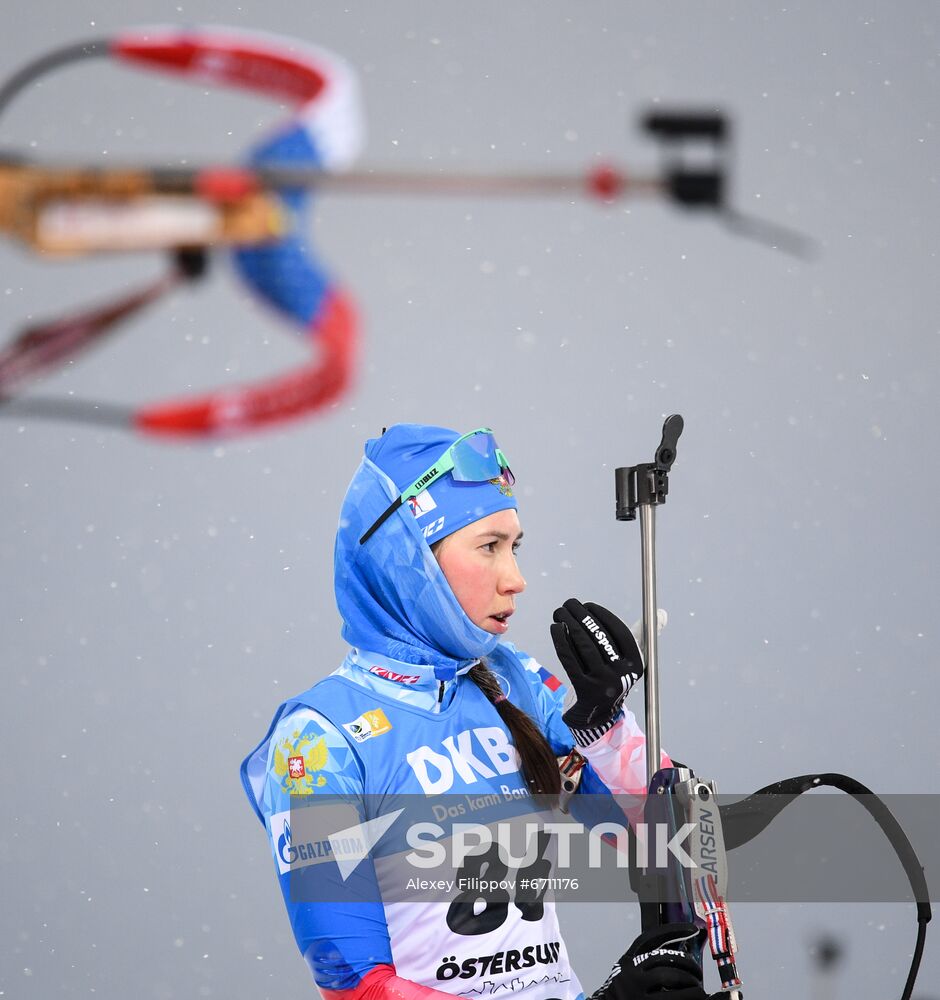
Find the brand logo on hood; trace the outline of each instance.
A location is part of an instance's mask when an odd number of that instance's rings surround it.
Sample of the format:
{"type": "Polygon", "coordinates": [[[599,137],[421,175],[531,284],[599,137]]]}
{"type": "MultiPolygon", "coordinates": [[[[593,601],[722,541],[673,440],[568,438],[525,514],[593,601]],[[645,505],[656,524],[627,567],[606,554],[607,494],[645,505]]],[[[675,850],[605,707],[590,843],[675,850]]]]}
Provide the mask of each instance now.
{"type": "Polygon", "coordinates": [[[422,533],[425,539],[429,539],[432,535],[436,534],[443,529],[445,520],[444,516],[438,518],[434,521],[429,523],[422,529],[422,533]]]}
{"type": "Polygon", "coordinates": [[[401,684],[414,684],[420,681],[420,675],[411,675],[399,673],[381,666],[376,665],[369,667],[369,672],[385,679],[401,684]]]}
{"type": "Polygon", "coordinates": [[[416,496],[408,499],[408,503],[413,515],[417,519],[436,509],[437,505],[430,493],[425,490],[416,496]]]}
{"type": "Polygon", "coordinates": [[[502,473],[499,477],[488,480],[489,483],[497,487],[500,493],[505,496],[510,497],[514,496],[512,488],[505,476],[502,473]]]}

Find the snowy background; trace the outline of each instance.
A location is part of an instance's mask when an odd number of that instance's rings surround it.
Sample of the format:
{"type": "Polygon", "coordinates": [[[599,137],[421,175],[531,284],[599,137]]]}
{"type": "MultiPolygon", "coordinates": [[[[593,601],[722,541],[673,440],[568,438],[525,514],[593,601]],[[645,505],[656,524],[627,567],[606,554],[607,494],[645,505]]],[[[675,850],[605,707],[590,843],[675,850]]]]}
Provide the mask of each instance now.
{"type": "MultiPolygon", "coordinates": [[[[938,388],[938,5],[929,2],[676,4],[521,2],[182,3],[36,0],[9,19],[0,48],[4,74],[49,48],[140,24],[222,23],[306,39],[344,55],[360,72],[370,134],[362,163],[399,168],[582,170],[602,158],[653,171],[657,152],[635,123],[652,103],[718,105],[733,114],[737,130],[736,204],[815,236],[822,253],[808,263],[730,235],[714,221],[648,202],[323,197],[316,216],[317,245],[361,309],[365,341],[358,385],[331,413],[280,430],[214,445],[175,445],[64,423],[0,419],[0,508],[3,806],[0,840],[0,997],[283,998],[314,994],[285,919],[265,838],[245,802],[236,771],[280,700],[330,671],[344,654],[332,593],[332,537],[341,497],[366,439],[397,420],[494,427],[516,473],[526,537],[521,562],[529,584],[509,636],[556,670],[547,626],[553,608],[573,594],[639,616],[639,528],[613,520],[613,468],[651,459],[665,414],[680,411],[687,423],[658,525],[660,602],[671,614],[661,645],[665,746],[730,792],[743,793],[785,776],[824,769],[848,772],[879,792],[940,792],[935,574],[938,477],[933,429],[938,388]]],[[[0,145],[41,157],[113,162],[232,162],[279,117],[271,104],[100,62],[50,75],[4,115],[0,145]]],[[[137,403],[285,369],[307,357],[302,347],[247,296],[222,258],[200,290],[178,292],[99,350],[43,382],[42,393],[137,403]]],[[[750,905],[736,910],[741,965],[752,1000],[812,996],[812,942],[831,932],[848,948],[830,997],[898,996],[914,941],[914,906],[750,905]]],[[[144,282],[164,265],[155,255],[47,264],[7,242],[0,247],[2,339],[23,325],[144,282]]],[[[639,929],[635,908],[572,906],[563,913],[570,953],[590,990],[639,929]]],[[[940,953],[929,937],[919,994],[940,994],[940,953]]]]}

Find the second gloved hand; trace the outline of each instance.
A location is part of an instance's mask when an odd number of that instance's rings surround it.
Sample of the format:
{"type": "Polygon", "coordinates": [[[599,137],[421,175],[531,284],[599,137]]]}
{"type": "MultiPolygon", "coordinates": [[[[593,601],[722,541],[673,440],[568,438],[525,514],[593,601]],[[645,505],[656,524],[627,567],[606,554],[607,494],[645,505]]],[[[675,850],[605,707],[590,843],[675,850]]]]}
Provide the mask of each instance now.
{"type": "Polygon", "coordinates": [[[565,722],[572,730],[595,730],[606,725],[615,715],[628,692],[643,674],[642,656],[632,632],[616,615],[599,605],[570,599],[554,612],[550,632],[559,660],[569,679],[577,701],[562,715],[565,722]]]}
{"type": "Polygon", "coordinates": [[[690,947],[702,933],[694,924],[671,924],[649,930],[640,934],[614,967],[605,984],[592,995],[590,1000],[708,1000],[702,981],[701,969],[689,952],[690,947]]]}

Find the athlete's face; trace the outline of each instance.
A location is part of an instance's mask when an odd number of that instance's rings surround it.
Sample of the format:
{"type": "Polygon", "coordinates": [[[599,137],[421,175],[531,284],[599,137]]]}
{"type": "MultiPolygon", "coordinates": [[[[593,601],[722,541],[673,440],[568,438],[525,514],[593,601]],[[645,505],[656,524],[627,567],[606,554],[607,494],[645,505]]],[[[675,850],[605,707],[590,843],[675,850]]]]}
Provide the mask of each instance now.
{"type": "Polygon", "coordinates": [[[515,610],[515,597],[525,589],[526,583],[518,568],[516,554],[522,533],[516,510],[509,509],[497,512],[472,523],[444,538],[435,551],[438,562],[452,590],[463,610],[474,624],[492,634],[500,635],[508,631],[508,618],[515,610]]]}

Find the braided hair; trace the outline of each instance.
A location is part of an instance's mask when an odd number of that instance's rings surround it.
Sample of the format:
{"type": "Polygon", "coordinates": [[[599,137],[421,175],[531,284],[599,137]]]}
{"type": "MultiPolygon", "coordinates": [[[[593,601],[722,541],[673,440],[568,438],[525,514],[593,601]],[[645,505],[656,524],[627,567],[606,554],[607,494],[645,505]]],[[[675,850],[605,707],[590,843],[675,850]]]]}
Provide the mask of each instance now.
{"type": "Polygon", "coordinates": [[[544,735],[529,714],[511,702],[503,692],[496,675],[482,659],[470,670],[468,675],[496,709],[510,733],[511,739],[520,759],[523,775],[533,795],[557,797],[561,789],[561,779],[557,759],[544,735]]]}

